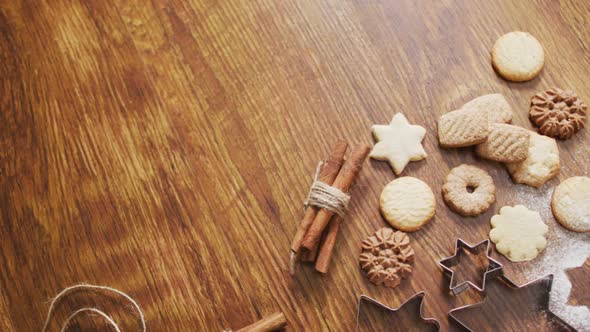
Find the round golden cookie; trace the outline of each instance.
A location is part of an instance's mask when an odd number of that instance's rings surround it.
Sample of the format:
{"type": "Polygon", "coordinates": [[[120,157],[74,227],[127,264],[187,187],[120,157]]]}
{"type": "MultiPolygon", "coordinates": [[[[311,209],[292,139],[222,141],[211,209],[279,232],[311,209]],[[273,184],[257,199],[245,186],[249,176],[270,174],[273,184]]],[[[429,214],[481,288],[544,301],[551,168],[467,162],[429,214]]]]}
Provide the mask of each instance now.
{"type": "Polygon", "coordinates": [[[579,232],[590,232],[590,178],[583,176],[577,176],[568,178],[557,186],[554,191],[551,204],[553,214],[558,222],[564,227],[572,231],[579,232]]]}
{"type": "Polygon", "coordinates": [[[450,173],[447,175],[446,182],[442,187],[442,193],[444,201],[450,209],[459,214],[465,216],[476,216],[487,210],[495,200],[495,188],[493,180],[487,172],[475,166],[463,164],[452,169],[450,173]]]}
{"type": "Polygon", "coordinates": [[[397,229],[407,232],[412,232],[418,230],[434,216],[435,210],[435,197],[428,185],[421,180],[411,177],[402,177],[390,182],[383,190],[380,197],[380,211],[389,224],[397,229]]]}
{"type": "Polygon", "coordinates": [[[544,65],[544,50],[538,40],[528,33],[519,31],[513,31],[502,36],[498,39],[493,47],[491,54],[493,66],[499,75],[508,80],[518,82],[527,81],[536,77],[540,72],[544,65]]]}

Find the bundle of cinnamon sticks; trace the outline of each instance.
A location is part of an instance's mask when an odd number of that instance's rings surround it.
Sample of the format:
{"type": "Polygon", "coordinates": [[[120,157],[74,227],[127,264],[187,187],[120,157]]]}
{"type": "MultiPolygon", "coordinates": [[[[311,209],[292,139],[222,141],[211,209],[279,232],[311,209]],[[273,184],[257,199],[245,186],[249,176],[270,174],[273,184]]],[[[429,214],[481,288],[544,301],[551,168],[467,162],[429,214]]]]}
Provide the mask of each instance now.
{"type": "MultiPolygon", "coordinates": [[[[315,262],[315,270],[326,274],[332,256],[341,221],[341,217],[328,209],[309,206],[306,210],[291,245],[290,262],[291,274],[295,274],[295,268],[297,260],[315,262]]],[[[356,146],[352,151],[349,158],[345,161],[345,154],[349,144],[344,141],[338,141],[334,146],[325,162],[321,166],[317,180],[347,193],[357,176],[370,150],[369,146],[362,144],[356,146]]]]}

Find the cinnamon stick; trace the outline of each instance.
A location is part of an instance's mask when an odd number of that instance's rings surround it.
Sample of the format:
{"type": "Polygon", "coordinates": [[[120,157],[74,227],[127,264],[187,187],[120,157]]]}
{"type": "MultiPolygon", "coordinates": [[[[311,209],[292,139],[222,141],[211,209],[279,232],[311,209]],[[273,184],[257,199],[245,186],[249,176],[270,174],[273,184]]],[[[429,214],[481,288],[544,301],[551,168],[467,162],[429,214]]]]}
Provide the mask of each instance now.
{"type": "MultiPolygon", "coordinates": [[[[358,174],[370,150],[369,146],[362,144],[355,147],[351,153],[350,158],[345,163],[338,174],[332,186],[337,188],[344,192],[347,192],[358,174]]],[[[326,227],[333,215],[333,212],[322,208],[317,214],[312,224],[303,239],[302,246],[309,250],[312,250],[319,240],[323,231],[326,227]]]]}
{"type": "MultiPolygon", "coordinates": [[[[344,161],[344,156],[348,147],[348,143],[340,139],[333,147],[326,161],[322,166],[318,179],[318,180],[327,184],[332,185],[338,174],[344,161]]],[[[318,209],[312,206],[307,208],[303,218],[300,223],[297,231],[291,245],[291,249],[294,253],[298,253],[303,239],[309,228],[312,224],[316,216],[318,209]]]]}
{"type": "Polygon", "coordinates": [[[316,246],[310,250],[303,250],[302,249],[300,257],[301,256],[300,260],[303,262],[315,262],[318,255],[320,246],[322,242],[321,238],[317,245],[316,246]]]}
{"type": "Polygon", "coordinates": [[[323,273],[327,273],[335,245],[341,222],[341,218],[338,216],[334,216],[327,226],[322,244],[321,245],[317,258],[315,266],[316,271],[323,273]]]}
{"type": "Polygon", "coordinates": [[[276,331],[285,328],[287,324],[286,318],[282,312],[277,312],[269,316],[248,326],[238,330],[237,332],[263,332],[276,331]]]}

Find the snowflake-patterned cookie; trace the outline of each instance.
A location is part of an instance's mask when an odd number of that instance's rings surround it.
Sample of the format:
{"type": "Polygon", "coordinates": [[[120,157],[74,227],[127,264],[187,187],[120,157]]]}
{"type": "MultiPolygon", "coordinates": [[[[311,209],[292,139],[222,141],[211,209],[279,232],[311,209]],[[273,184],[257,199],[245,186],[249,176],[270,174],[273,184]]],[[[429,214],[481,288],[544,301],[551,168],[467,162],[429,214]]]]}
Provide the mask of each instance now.
{"type": "Polygon", "coordinates": [[[531,107],[529,113],[530,119],[535,125],[539,127],[539,133],[551,137],[558,138],[564,140],[571,138],[577,132],[585,127],[588,106],[573,92],[556,88],[551,88],[533,96],[531,100],[531,107]]]}
{"type": "Polygon", "coordinates": [[[362,242],[362,252],[360,256],[360,264],[362,269],[365,270],[370,281],[378,285],[382,284],[388,287],[393,288],[399,285],[402,278],[405,278],[411,274],[412,268],[410,264],[413,260],[414,252],[410,245],[409,237],[404,233],[400,231],[394,231],[389,228],[381,228],[373,235],[369,237],[362,242]]]}
{"type": "Polygon", "coordinates": [[[505,206],[501,208],[499,214],[492,217],[491,222],[492,229],[489,234],[490,238],[496,245],[496,250],[512,261],[516,262],[533,260],[547,245],[546,237],[548,230],[548,226],[542,221],[539,212],[530,210],[521,204],[513,207],[509,206],[505,206]]]}

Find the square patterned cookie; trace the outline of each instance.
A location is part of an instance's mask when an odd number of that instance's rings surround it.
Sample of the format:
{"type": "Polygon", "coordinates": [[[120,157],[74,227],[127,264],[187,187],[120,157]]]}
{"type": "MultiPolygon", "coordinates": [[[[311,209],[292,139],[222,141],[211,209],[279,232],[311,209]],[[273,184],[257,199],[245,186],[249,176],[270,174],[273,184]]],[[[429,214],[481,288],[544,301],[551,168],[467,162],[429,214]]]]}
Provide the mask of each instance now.
{"type": "Polygon", "coordinates": [[[525,160],[528,156],[529,142],[529,131],[523,128],[507,124],[501,124],[495,123],[489,126],[489,134],[487,140],[483,143],[477,145],[476,150],[477,155],[486,159],[502,162],[516,162],[525,160]]]}
{"type": "Polygon", "coordinates": [[[452,148],[469,146],[478,144],[484,142],[488,135],[488,121],[485,121],[488,117],[487,111],[481,109],[464,108],[444,114],[440,117],[438,126],[439,142],[442,147],[447,148],[452,148]]]}

